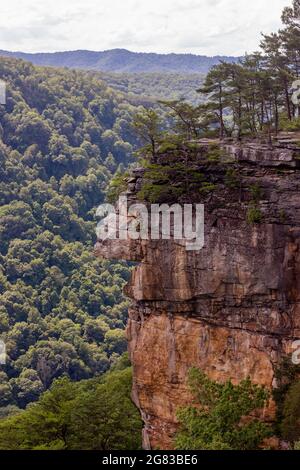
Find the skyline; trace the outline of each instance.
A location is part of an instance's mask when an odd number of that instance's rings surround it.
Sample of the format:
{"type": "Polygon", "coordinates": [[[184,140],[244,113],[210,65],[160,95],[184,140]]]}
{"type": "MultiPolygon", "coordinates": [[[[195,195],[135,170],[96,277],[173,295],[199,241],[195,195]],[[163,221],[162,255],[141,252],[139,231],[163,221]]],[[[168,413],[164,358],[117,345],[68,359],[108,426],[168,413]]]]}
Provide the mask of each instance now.
{"type": "Polygon", "coordinates": [[[257,49],[259,45],[261,32],[270,33],[277,30],[281,24],[280,18],[283,7],[289,5],[289,0],[273,0],[271,9],[269,0],[253,0],[250,5],[247,0],[153,0],[150,5],[146,0],[102,0],[101,4],[95,0],[87,0],[83,5],[81,0],[58,0],[37,2],[33,0],[12,0],[4,6],[0,20],[0,49],[11,51],[33,52],[53,52],[77,50],[86,50],[101,51],[113,49],[125,49],[135,52],[180,53],[212,56],[217,55],[226,55],[239,56],[257,49]]]}

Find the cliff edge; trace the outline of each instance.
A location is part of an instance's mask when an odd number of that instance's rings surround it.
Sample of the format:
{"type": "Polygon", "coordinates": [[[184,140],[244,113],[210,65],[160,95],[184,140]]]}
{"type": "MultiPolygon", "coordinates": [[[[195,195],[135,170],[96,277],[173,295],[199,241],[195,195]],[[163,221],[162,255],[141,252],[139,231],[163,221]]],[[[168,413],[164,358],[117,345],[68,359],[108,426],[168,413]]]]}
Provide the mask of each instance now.
{"type": "MultiPolygon", "coordinates": [[[[225,165],[203,165],[199,156],[199,170],[213,181],[215,189],[205,194],[199,192],[197,202],[205,203],[205,247],[199,251],[187,251],[183,245],[173,240],[99,240],[96,246],[96,255],[111,259],[121,259],[139,262],[125,291],[132,301],[128,319],[127,334],[134,375],[132,395],[145,423],[143,436],[144,448],[170,449],[177,425],[176,410],[192,400],[186,381],[188,370],[193,366],[199,367],[213,379],[219,381],[230,379],[236,383],[249,376],[254,383],[276,388],[275,371],[282,358],[291,354],[293,341],[300,339],[300,149],[296,146],[279,144],[272,148],[254,143],[235,144],[229,143],[223,146],[235,172],[235,181],[233,185],[225,165]],[[255,199],[255,217],[250,217],[255,199]]],[[[128,185],[128,197],[134,202],[143,180],[143,170],[134,170],[128,185]]],[[[266,419],[271,418],[275,410],[271,406],[263,412],[266,419]]],[[[206,145],[202,142],[202,156],[206,145]]]]}

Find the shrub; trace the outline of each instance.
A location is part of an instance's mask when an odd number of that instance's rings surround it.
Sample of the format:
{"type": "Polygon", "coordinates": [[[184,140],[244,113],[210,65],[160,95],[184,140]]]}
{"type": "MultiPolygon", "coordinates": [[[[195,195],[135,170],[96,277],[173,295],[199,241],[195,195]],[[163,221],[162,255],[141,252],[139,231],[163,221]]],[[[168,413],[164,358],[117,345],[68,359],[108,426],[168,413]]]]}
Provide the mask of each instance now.
{"type": "Polygon", "coordinates": [[[291,121],[286,117],[282,117],[280,121],[280,128],[282,131],[291,132],[299,131],[300,129],[300,117],[297,118],[291,121]]]}
{"type": "Polygon", "coordinates": [[[249,189],[252,196],[252,198],[254,202],[258,202],[262,199],[263,195],[263,191],[261,187],[260,187],[258,183],[251,185],[249,189]]]}
{"type": "Polygon", "coordinates": [[[127,190],[127,177],[128,179],[130,173],[126,172],[124,173],[116,173],[112,179],[111,180],[106,193],[106,197],[108,202],[111,203],[115,203],[118,199],[121,194],[127,190]]]}
{"type": "Polygon", "coordinates": [[[215,184],[207,182],[203,182],[205,183],[202,183],[200,190],[199,188],[200,193],[204,194],[208,194],[216,189],[218,187],[215,184]]]}
{"type": "Polygon", "coordinates": [[[293,443],[294,443],[300,440],[300,380],[299,380],[293,384],[292,384],[286,396],[284,401],[283,414],[283,419],[281,425],[281,429],[283,438],[293,443]]]}
{"type": "Polygon", "coordinates": [[[233,168],[229,168],[226,172],[225,179],[225,184],[228,188],[232,189],[236,189],[239,187],[240,181],[237,171],[233,168]]]}
{"type": "Polygon", "coordinates": [[[259,208],[257,207],[252,207],[248,209],[247,215],[247,219],[248,223],[252,225],[261,223],[263,217],[261,212],[259,208]]]}
{"type": "Polygon", "coordinates": [[[243,380],[239,385],[233,385],[231,381],[221,384],[209,379],[203,372],[195,368],[190,371],[188,381],[195,400],[194,404],[178,410],[178,416],[180,427],[175,439],[176,448],[183,450],[252,450],[257,449],[265,438],[271,435],[270,427],[252,416],[253,411],[264,407],[268,398],[268,394],[264,388],[251,383],[250,379],[243,380]]]}

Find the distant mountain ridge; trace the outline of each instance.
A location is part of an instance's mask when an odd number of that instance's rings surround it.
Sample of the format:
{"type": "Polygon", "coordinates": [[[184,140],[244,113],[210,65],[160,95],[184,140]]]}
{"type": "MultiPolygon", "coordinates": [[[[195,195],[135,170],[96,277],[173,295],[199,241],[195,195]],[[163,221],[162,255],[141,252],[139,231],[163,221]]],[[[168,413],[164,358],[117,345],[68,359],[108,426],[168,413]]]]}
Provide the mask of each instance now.
{"type": "Polygon", "coordinates": [[[123,49],[113,49],[101,52],[82,50],[48,53],[34,53],[12,52],[0,50],[0,56],[6,56],[24,59],[36,65],[74,68],[99,71],[107,72],[132,73],[154,72],[167,73],[207,73],[211,68],[222,60],[228,62],[237,62],[240,57],[224,56],[215,56],[211,57],[191,54],[173,54],[141,53],[133,52],[123,49]]]}

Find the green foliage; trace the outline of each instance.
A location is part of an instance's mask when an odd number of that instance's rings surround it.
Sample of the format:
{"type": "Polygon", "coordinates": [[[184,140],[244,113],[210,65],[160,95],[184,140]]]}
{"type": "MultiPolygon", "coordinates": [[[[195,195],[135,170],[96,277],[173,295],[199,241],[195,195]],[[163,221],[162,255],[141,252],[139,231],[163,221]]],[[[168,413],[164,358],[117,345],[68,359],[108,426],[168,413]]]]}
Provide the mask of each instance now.
{"type": "Polygon", "coordinates": [[[134,117],[132,125],[135,132],[144,146],[138,150],[138,155],[144,155],[151,154],[151,157],[155,160],[158,150],[159,145],[161,140],[162,132],[161,127],[162,125],[160,117],[156,111],[152,108],[145,108],[141,111],[137,112],[134,117]]]}
{"type": "Polygon", "coordinates": [[[292,386],[299,381],[300,373],[300,366],[292,363],[290,357],[284,357],[279,365],[275,371],[275,377],[277,384],[276,388],[273,389],[273,397],[275,401],[276,405],[276,430],[279,435],[282,433],[282,424],[285,414],[284,407],[285,409],[285,401],[288,393],[292,386]]]}
{"type": "Polygon", "coordinates": [[[206,77],[202,86],[198,91],[207,96],[207,110],[212,114],[211,125],[218,129],[220,138],[234,136],[239,140],[244,136],[250,136],[257,137],[267,133],[270,144],[273,131],[276,135],[280,130],[287,131],[298,131],[300,127],[300,121],[297,115],[297,107],[293,102],[291,90],[293,82],[299,77],[299,42],[300,38],[299,17],[299,0],[293,0],[293,6],[284,9],[282,18],[284,25],[278,32],[268,35],[264,35],[260,45],[261,51],[247,55],[237,63],[221,62],[210,70],[206,77]]]}
{"type": "Polygon", "coordinates": [[[254,183],[256,184],[251,185],[249,189],[252,196],[252,199],[254,203],[257,203],[262,199],[263,195],[263,191],[259,184],[258,183],[254,183]]]}
{"type": "Polygon", "coordinates": [[[221,149],[219,145],[216,144],[216,145],[213,144],[209,146],[208,152],[206,156],[207,161],[212,162],[219,162],[226,156],[225,152],[221,149]]]}
{"type": "Polygon", "coordinates": [[[280,122],[280,128],[282,131],[289,132],[293,132],[300,131],[300,119],[299,117],[294,119],[293,121],[290,120],[286,117],[281,117],[280,122]]]}
{"type": "Polygon", "coordinates": [[[127,190],[127,180],[129,176],[129,172],[123,172],[125,173],[117,172],[116,172],[112,179],[111,179],[107,189],[106,196],[108,202],[111,203],[115,203],[118,199],[121,194],[127,190]]]}
{"type": "Polygon", "coordinates": [[[259,224],[261,223],[263,219],[263,215],[258,205],[263,196],[263,191],[259,184],[255,183],[257,184],[250,185],[249,190],[252,198],[250,207],[248,208],[247,215],[247,221],[250,225],[259,224]]]}
{"type": "Polygon", "coordinates": [[[150,103],[155,103],[159,100],[177,100],[183,97],[191,104],[195,104],[199,102],[199,96],[196,90],[204,79],[204,74],[192,74],[188,73],[184,74],[174,73],[153,73],[107,73],[100,75],[107,83],[115,89],[117,89],[126,94],[133,99],[140,100],[141,96],[146,97],[150,103]]]}
{"type": "Polygon", "coordinates": [[[238,385],[234,385],[229,381],[221,385],[211,380],[201,371],[197,369],[192,369],[189,374],[189,384],[195,400],[194,404],[178,411],[178,417],[180,424],[180,429],[177,434],[175,444],[177,449],[186,450],[253,450],[258,448],[266,437],[270,435],[270,429],[266,424],[252,417],[252,413],[256,410],[264,407],[268,398],[268,394],[265,389],[251,383],[250,379],[246,379],[238,385]]]}
{"type": "Polygon", "coordinates": [[[204,191],[207,189],[211,190],[214,188],[205,186],[203,175],[198,169],[197,165],[193,165],[190,161],[189,164],[180,161],[170,164],[147,164],[145,170],[142,187],[138,194],[138,198],[152,203],[178,201],[178,198],[184,194],[202,189],[203,187],[204,191]]]}
{"type": "Polygon", "coordinates": [[[159,149],[160,153],[166,153],[171,151],[175,151],[175,153],[178,149],[178,145],[175,143],[169,141],[165,141],[160,144],[159,149]]]}
{"type": "Polygon", "coordinates": [[[12,385],[8,382],[6,373],[2,371],[0,371],[0,406],[3,407],[7,406],[12,400],[12,385]]]}
{"type": "Polygon", "coordinates": [[[120,93],[112,90],[98,76],[85,72],[37,67],[20,60],[0,58],[0,76],[7,82],[7,105],[0,108],[0,334],[7,347],[7,364],[3,366],[0,381],[0,415],[9,414],[13,407],[22,408],[35,401],[58,377],[65,376],[75,381],[87,379],[106,372],[126,349],[124,334],[128,306],[122,291],[131,271],[126,264],[97,260],[93,255],[96,221],[94,217],[96,207],[104,201],[106,187],[117,167],[128,164],[132,159],[132,150],[137,147],[138,140],[131,127],[133,116],[144,108],[132,104],[120,93]]]}
{"type": "Polygon", "coordinates": [[[181,136],[187,140],[200,138],[206,129],[208,124],[206,115],[204,111],[206,109],[202,105],[194,106],[190,104],[184,99],[177,99],[179,100],[163,101],[159,102],[169,110],[169,115],[172,119],[173,125],[173,130],[176,134],[181,136]]]}
{"type": "Polygon", "coordinates": [[[225,185],[230,189],[237,189],[240,185],[240,177],[236,169],[232,168],[228,168],[226,172],[225,179],[225,185]]]}
{"type": "Polygon", "coordinates": [[[120,363],[120,367],[100,378],[74,383],[65,377],[57,380],[52,384],[51,388],[40,397],[39,401],[27,407],[25,411],[0,420],[0,449],[13,450],[135,450],[140,448],[142,423],[138,411],[132,403],[130,397],[132,376],[130,368],[124,368],[120,363]]]}
{"type": "Polygon", "coordinates": [[[280,209],[279,214],[279,219],[281,224],[284,224],[285,223],[287,219],[287,215],[284,209],[280,209]]]}
{"type": "Polygon", "coordinates": [[[294,443],[300,440],[300,381],[298,380],[292,384],[287,393],[284,400],[283,409],[283,419],[281,423],[281,429],[283,438],[288,441],[294,443]]]}
{"type": "Polygon", "coordinates": [[[253,206],[249,208],[247,212],[247,222],[252,225],[256,224],[260,224],[262,222],[263,216],[261,211],[257,206],[253,206]]]}
{"type": "Polygon", "coordinates": [[[215,184],[207,182],[203,182],[199,190],[200,193],[203,194],[208,194],[213,191],[216,190],[217,186],[215,184]]]}

